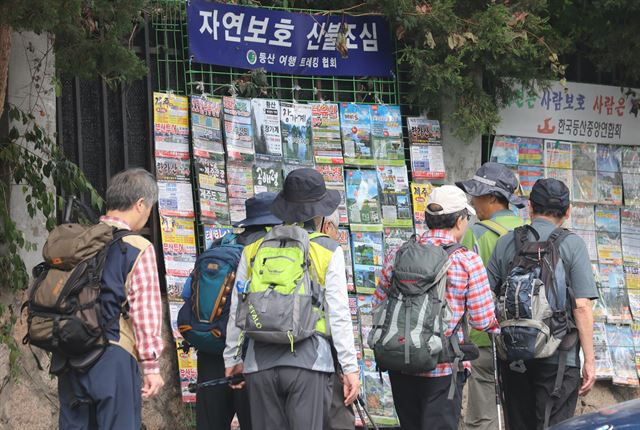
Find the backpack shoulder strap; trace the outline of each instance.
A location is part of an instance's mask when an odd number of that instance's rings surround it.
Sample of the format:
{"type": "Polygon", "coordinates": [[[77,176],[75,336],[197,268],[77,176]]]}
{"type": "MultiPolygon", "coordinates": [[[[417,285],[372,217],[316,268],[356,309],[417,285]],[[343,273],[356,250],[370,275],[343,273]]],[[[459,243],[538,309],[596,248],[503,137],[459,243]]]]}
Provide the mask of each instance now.
{"type": "Polygon", "coordinates": [[[493,220],[489,219],[481,221],[478,223],[500,237],[508,233],[510,231],[509,230],[497,222],[493,220]]]}
{"type": "Polygon", "coordinates": [[[514,230],[514,235],[515,243],[516,255],[518,255],[525,244],[529,242],[528,233],[530,232],[534,235],[535,241],[538,241],[540,237],[538,232],[529,224],[525,224],[525,225],[518,227],[514,230]]]}
{"type": "Polygon", "coordinates": [[[554,230],[551,234],[548,239],[548,241],[552,243],[557,247],[559,247],[563,240],[567,237],[573,233],[569,230],[565,228],[559,227],[554,230]]]}
{"type": "Polygon", "coordinates": [[[452,256],[451,255],[458,250],[462,249],[466,250],[466,247],[456,242],[451,242],[453,243],[449,243],[441,245],[443,249],[447,252],[448,256],[452,256]]]}

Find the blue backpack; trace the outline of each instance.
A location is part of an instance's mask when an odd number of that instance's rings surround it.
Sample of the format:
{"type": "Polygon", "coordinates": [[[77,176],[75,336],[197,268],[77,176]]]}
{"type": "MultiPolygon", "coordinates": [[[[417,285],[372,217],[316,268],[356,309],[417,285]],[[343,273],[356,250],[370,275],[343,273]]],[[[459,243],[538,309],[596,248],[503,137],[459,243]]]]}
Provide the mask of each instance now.
{"type": "Polygon", "coordinates": [[[229,316],[231,299],[230,295],[235,283],[235,273],[241,257],[244,246],[237,243],[237,237],[233,234],[229,233],[222,238],[220,242],[214,244],[197,258],[194,269],[184,285],[182,296],[185,302],[178,314],[177,322],[179,331],[187,342],[200,351],[212,354],[221,354],[225,346],[226,329],[229,316]]]}

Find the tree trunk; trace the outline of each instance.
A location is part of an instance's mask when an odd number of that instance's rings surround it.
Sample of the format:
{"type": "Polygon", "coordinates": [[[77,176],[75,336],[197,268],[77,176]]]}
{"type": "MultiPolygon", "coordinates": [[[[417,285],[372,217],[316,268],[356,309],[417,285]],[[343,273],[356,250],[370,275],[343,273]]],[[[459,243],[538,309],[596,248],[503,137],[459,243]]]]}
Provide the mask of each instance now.
{"type": "MultiPolygon", "coordinates": [[[[12,29],[9,24],[0,22],[0,117],[2,117],[4,111],[8,80],[8,73],[11,50],[11,37],[12,29]]],[[[3,14],[3,8],[0,8],[0,14],[3,14]]]]}

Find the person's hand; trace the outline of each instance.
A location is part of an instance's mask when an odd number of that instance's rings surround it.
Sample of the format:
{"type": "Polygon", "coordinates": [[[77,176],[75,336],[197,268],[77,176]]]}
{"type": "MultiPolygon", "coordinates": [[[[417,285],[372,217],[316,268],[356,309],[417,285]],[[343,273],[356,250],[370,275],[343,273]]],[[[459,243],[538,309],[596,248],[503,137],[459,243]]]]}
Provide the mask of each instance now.
{"type": "Polygon", "coordinates": [[[582,384],[579,390],[579,395],[582,396],[586,395],[592,388],[594,384],[596,379],[595,364],[595,360],[594,359],[590,360],[585,360],[584,365],[582,371],[582,384]]]}
{"type": "Polygon", "coordinates": [[[142,396],[144,398],[149,398],[154,396],[158,394],[160,390],[164,385],[164,381],[162,377],[159,373],[154,373],[152,374],[145,374],[143,379],[142,396]]]}
{"type": "MultiPolygon", "coordinates": [[[[231,367],[229,367],[225,368],[225,377],[231,377],[240,374],[242,374],[244,370],[243,363],[239,363],[231,367]]],[[[244,388],[245,384],[245,381],[242,381],[236,384],[229,384],[229,386],[233,389],[240,389],[244,388]]]]}
{"type": "Polygon", "coordinates": [[[344,402],[345,406],[350,406],[355,400],[359,394],[360,387],[360,383],[359,372],[353,372],[355,373],[343,374],[343,382],[344,396],[345,400],[344,402]]]}

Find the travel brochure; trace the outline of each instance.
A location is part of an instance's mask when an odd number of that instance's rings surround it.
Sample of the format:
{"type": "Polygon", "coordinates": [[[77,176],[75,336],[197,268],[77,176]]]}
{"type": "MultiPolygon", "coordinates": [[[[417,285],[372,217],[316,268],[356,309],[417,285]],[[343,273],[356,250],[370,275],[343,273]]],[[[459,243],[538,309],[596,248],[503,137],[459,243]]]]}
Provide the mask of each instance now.
{"type": "Polygon", "coordinates": [[[282,142],[280,126],[280,104],[278,100],[268,99],[251,99],[252,122],[255,154],[257,158],[269,158],[274,157],[278,159],[282,158],[282,142]]]}
{"type": "Polygon", "coordinates": [[[371,134],[371,106],[353,103],[340,103],[340,114],[341,132],[344,151],[345,163],[356,165],[372,165],[373,156],[371,134]]]}
{"type": "Polygon", "coordinates": [[[340,116],[338,104],[334,103],[315,103],[311,104],[312,116],[312,131],[314,156],[316,164],[344,164],[340,123],[340,116]]]}
{"type": "Polygon", "coordinates": [[[346,201],[344,170],[341,165],[331,164],[328,165],[324,164],[320,164],[315,167],[318,172],[322,174],[327,189],[335,190],[339,192],[341,197],[340,203],[338,207],[341,225],[347,225],[349,222],[346,201]]]}
{"type": "Polygon", "coordinates": [[[309,166],[313,166],[314,162],[314,155],[312,147],[312,111],[310,105],[296,103],[280,102],[280,121],[282,137],[283,151],[284,161],[291,164],[299,164],[309,166]]]}
{"type": "Polygon", "coordinates": [[[382,222],[380,206],[380,194],[378,191],[378,182],[375,170],[357,169],[345,169],[345,178],[347,198],[347,209],[352,231],[357,229],[361,231],[365,230],[380,231],[382,227],[382,222]]]}

